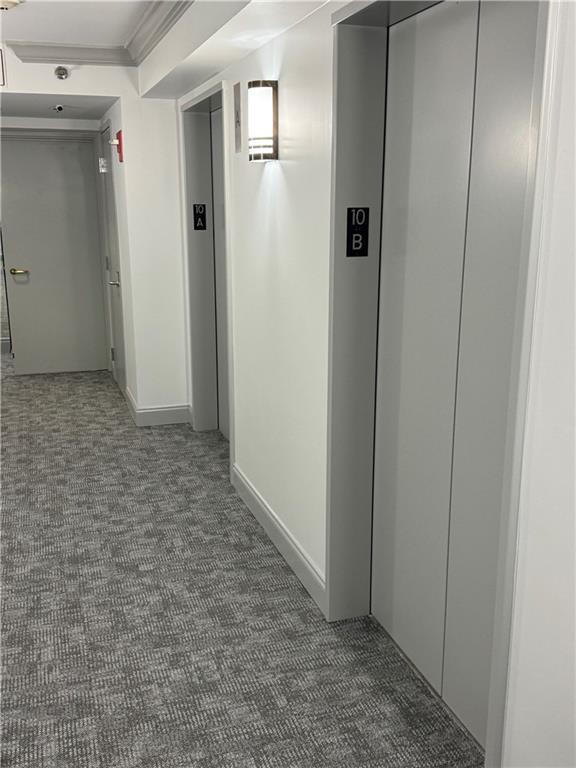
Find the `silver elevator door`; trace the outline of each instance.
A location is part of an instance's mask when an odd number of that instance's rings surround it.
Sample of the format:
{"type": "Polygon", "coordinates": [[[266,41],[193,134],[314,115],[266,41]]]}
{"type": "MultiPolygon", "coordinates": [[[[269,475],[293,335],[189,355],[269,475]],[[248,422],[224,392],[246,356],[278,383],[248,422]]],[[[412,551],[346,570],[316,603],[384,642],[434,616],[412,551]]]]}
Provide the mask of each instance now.
{"type": "Polygon", "coordinates": [[[383,207],[374,494],[372,594],[372,613],[440,693],[442,686],[451,475],[459,333],[473,109],[478,3],[441,3],[390,28],[383,207]]]}
{"type": "Polygon", "coordinates": [[[506,445],[518,404],[515,353],[517,318],[523,316],[526,292],[526,202],[529,198],[534,130],[539,109],[539,5],[532,2],[443,2],[389,28],[376,413],[372,571],[372,612],[482,745],[487,742],[490,690],[501,671],[492,665],[500,537],[508,516],[503,504],[507,491],[506,445]]]}

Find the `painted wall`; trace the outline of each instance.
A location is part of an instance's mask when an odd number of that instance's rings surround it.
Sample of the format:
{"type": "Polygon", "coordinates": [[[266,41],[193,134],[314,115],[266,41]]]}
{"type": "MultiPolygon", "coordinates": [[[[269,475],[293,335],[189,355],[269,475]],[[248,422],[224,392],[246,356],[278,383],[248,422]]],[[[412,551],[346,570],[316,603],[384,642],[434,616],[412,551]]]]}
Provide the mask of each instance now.
{"type": "MultiPolygon", "coordinates": [[[[149,408],[187,405],[185,360],[184,291],[182,261],[182,225],[180,213],[180,195],[178,118],[175,101],[121,97],[121,119],[125,148],[123,168],[124,180],[124,194],[117,195],[119,230],[127,229],[127,238],[132,307],[126,310],[132,318],[134,338],[134,357],[136,380],[128,385],[134,404],[139,408],[149,408]]],[[[116,120],[111,120],[114,134],[119,127],[116,120]]],[[[120,175],[120,164],[115,162],[116,173],[120,175]]]]}
{"type": "Polygon", "coordinates": [[[503,765],[507,768],[572,768],[576,763],[575,575],[574,456],[574,252],[575,122],[576,64],[574,55],[576,8],[572,3],[553,3],[547,58],[552,84],[550,112],[545,112],[549,133],[548,144],[542,145],[539,166],[542,190],[535,209],[543,211],[542,230],[535,244],[539,257],[523,457],[511,647],[505,726],[503,765]]]}
{"type": "Polygon", "coordinates": [[[175,102],[171,100],[142,100],[137,93],[137,69],[115,67],[73,66],[69,80],[58,81],[53,74],[54,65],[45,64],[24,64],[7,48],[6,53],[7,86],[2,91],[22,93],[48,93],[63,97],[68,94],[117,96],[118,100],[108,113],[114,132],[122,127],[125,146],[124,165],[114,164],[116,195],[123,278],[128,391],[137,408],[186,405],[187,399],[185,355],[184,296],[182,261],[182,226],[180,208],[180,173],[178,119],[175,102]]]}
{"type": "MultiPolygon", "coordinates": [[[[129,397],[138,402],[137,369],[134,315],[133,286],[130,252],[130,231],[128,221],[128,209],[127,200],[125,164],[114,161],[111,170],[113,174],[115,202],[116,206],[121,278],[121,284],[120,288],[122,297],[126,375],[126,388],[129,397]]],[[[121,99],[118,99],[113,106],[109,109],[100,122],[101,127],[110,122],[110,135],[115,136],[116,132],[123,127],[121,99]]]]}
{"type": "MultiPolygon", "coordinates": [[[[233,114],[232,85],[239,80],[243,85],[243,152],[235,154],[233,129],[225,125],[229,179],[229,204],[227,214],[230,223],[229,268],[232,309],[235,429],[232,450],[237,468],[262,497],[320,577],[324,576],[325,560],[328,364],[328,306],[330,227],[332,65],[332,33],[330,18],[336,6],[323,8],[239,63],[223,71],[227,115],[233,114]],[[247,81],[260,78],[279,79],[279,162],[249,164],[246,145],[247,81]]],[[[199,93],[191,93],[181,100],[182,105],[199,93]]]]}

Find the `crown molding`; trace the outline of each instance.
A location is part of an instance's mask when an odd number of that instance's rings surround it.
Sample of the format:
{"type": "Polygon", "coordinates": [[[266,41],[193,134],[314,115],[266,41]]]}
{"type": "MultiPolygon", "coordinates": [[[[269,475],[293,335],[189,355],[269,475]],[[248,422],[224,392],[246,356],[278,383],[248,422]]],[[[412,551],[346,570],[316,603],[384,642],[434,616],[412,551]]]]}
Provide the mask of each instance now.
{"type": "Polygon", "coordinates": [[[101,121],[96,119],[57,118],[19,117],[0,116],[0,131],[3,137],[5,131],[32,131],[45,130],[57,132],[70,131],[81,131],[82,132],[99,131],[100,127],[101,121]]]}
{"type": "Polygon", "coordinates": [[[135,65],[127,49],[121,46],[89,46],[49,43],[43,43],[20,41],[6,41],[6,45],[10,47],[21,61],[25,63],[83,64],[87,65],[131,67],[135,65]]]}
{"type": "Polygon", "coordinates": [[[156,0],[149,4],[128,42],[123,46],[76,45],[72,44],[22,41],[6,41],[6,45],[10,47],[23,63],[52,63],[56,64],[134,67],[140,64],[181,17],[195,0],[156,0]]]}
{"type": "Polygon", "coordinates": [[[72,129],[45,129],[0,127],[0,139],[11,139],[29,141],[37,141],[39,140],[58,141],[94,142],[99,135],[99,131],[95,131],[72,129]]]}
{"type": "Polygon", "coordinates": [[[134,64],[139,65],[148,55],[194,2],[194,0],[156,0],[149,4],[148,8],[143,15],[134,32],[126,44],[127,49],[134,64]]]}

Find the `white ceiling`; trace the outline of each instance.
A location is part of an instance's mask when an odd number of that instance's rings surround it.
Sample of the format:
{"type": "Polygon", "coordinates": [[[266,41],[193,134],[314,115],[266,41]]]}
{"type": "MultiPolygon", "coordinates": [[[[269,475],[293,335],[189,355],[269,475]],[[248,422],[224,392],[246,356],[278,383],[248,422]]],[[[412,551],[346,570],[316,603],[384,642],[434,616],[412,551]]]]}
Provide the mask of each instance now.
{"type": "Polygon", "coordinates": [[[77,119],[88,120],[101,118],[115,101],[113,97],[63,95],[3,93],[0,96],[0,112],[3,117],[23,117],[46,118],[77,119]],[[59,104],[64,105],[64,110],[59,113],[53,110],[52,107],[59,104]]]}
{"type": "Polygon", "coordinates": [[[131,37],[150,3],[145,0],[67,0],[63,1],[43,0],[26,0],[17,7],[0,13],[0,32],[2,40],[8,40],[44,43],[58,43],[82,45],[115,46],[124,46],[131,37]]]}
{"type": "MultiPolygon", "coordinates": [[[[0,39],[8,42],[22,62],[37,62],[101,64],[128,66],[140,65],[140,86],[142,95],[159,98],[177,98],[296,24],[329,0],[206,0],[200,3],[189,0],[22,0],[21,4],[11,10],[0,13],[0,39]],[[59,46],[76,46],[68,49],[59,46]]],[[[34,106],[24,105],[26,109],[37,110],[34,106]]],[[[25,116],[20,110],[15,116],[25,116]]]]}
{"type": "Polygon", "coordinates": [[[141,92],[151,98],[178,98],[235,62],[240,60],[299,22],[324,4],[325,0],[249,0],[207,37],[191,45],[185,59],[180,48],[180,57],[163,77],[153,82],[153,77],[157,76],[157,52],[163,57],[163,64],[169,55],[168,50],[176,34],[182,35],[182,27],[188,26],[184,40],[193,41],[195,31],[203,21],[209,6],[218,6],[217,2],[195,2],[181,20],[180,31],[172,30],[143,64],[140,73],[141,92]]]}

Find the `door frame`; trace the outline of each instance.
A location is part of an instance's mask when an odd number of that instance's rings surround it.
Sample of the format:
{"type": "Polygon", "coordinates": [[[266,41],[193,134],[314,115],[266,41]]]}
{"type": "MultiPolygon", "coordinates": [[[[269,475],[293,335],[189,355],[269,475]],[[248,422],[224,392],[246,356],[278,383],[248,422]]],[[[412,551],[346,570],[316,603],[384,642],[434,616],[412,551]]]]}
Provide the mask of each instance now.
{"type": "MultiPolygon", "coordinates": [[[[112,136],[112,120],[108,118],[102,122],[95,141],[96,158],[98,179],[98,190],[99,224],[101,249],[102,277],[104,287],[108,370],[113,372],[113,364],[110,350],[115,346],[113,328],[113,314],[110,290],[108,283],[110,272],[109,268],[110,258],[108,251],[108,224],[106,198],[105,174],[101,172],[98,166],[100,157],[104,156],[104,133],[108,130],[112,136]]],[[[124,280],[121,272],[120,284],[122,311],[121,326],[123,330],[124,366],[125,381],[127,378],[127,364],[126,355],[124,313],[125,302],[122,293],[124,280]]],[[[108,170],[114,192],[113,204],[116,205],[116,187],[114,182],[113,165],[108,170]]],[[[119,259],[121,259],[119,234],[116,226],[116,235],[119,259]]],[[[127,393],[116,382],[125,396],[127,393]]]]}
{"type": "Polygon", "coordinates": [[[366,615],[370,613],[373,473],[381,227],[386,96],[388,30],[386,25],[351,24],[347,18],[334,26],[334,70],[331,229],[329,303],[326,565],[324,609],[327,620],[332,621],[366,615]],[[352,207],[369,207],[368,256],[361,258],[346,258],[346,210],[352,207]]]}
{"type": "Polygon", "coordinates": [[[517,385],[510,398],[505,453],[505,468],[502,501],[493,640],[485,761],[486,768],[500,767],[504,758],[505,725],[516,577],[525,433],[527,422],[529,388],[538,274],[541,259],[542,229],[546,204],[550,191],[548,174],[550,148],[554,142],[554,126],[558,119],[558,109],[556,72],[558,52],[565,15],[560,3],[542,2],[539,9],[536,48],[535,74],[533,87],[532,138],[529,176],[527,180],[522,238],[522,249],[525,254],[525,302],[517,308],[513,342],[511,377],[517,385]]]}
{"type": "Polygon", "coordinates": [[[2,228],[0,224],[0,266],[2,283],[3,283],[4,300],[6,304],[6,311],[8,336],[2,336],[0,339],[1,346],[0,351],[3,354],[12,353],[12,336],[10,322],[10,311],[8,295],[8,291],[4,251],[2,235],[2,228]]]}
{"type": "MultiPolygon", "coordinates": [[[[107,284],[108,268],[109,258],[107,244],[107,224],[104,180],[98,164],[97,168],[98,178],[98,191],[99,225],[101,245],[102,271],[103,269],[102,277],[104,288],[106,329],[107,337],[107,352],[108,370],[112,371],[111,349],[113,345],[112,318],[112,312],[109,292],[107,284]]],[[[96,148],[97,156],[96,161],[99,165],[99,159],[103,154],[103,133],[108,127],[111,131],[111,121],[107,120],[101,125],[96,142],[96,148]]]]}
{"type": "MultiPolygon", "coordinates": [[[[231,179],[231,157],[229,148],[233,139],[230,116],[233,112],[230,108],[231,86],[224,80],[204,89],[179,105],[179,126],[181,155],[182,213],[184,249],[185,302],[187,322],[186,327],[186,354],[190,418],[194,429],[200,431],[217,429],[217,397],[215,388],[210,394],[199,379],[198,372],[213,364],[212,358],[216,356],[216,338],[212,349],[212,339],[208,350],[195,339],[192,327],[192,320],[196,312],[200,312],[205,320],[212,321],[216,315],[214,287],[209,292],[210,298],[202,308],[193,306],[190,290],[191,281],[195,278],[200,281],[205,279],[194,260],[190,237],[191,227],[188,202],[192,194],[186,175],[188,152],[185,127],[186,113],[215,97],[222,99],[224,187],[226,266],[226,295],[228,343],[228,380],[230,467],[234,464],[235,449],[234,386],[234,345],[232,312],[233,302],[232,278],[233,268],[231,253],[232,208],[230,199],[231,179]]],[[[210,231],[209,240],[213,259],[214,251],[214,237],[211,212],[207,219],[207,227],[210,231]]],[[[210,166],[210,191],[206,200],[212,209],[212,170],[210,166]]]]}
{"type": "Polygon", "coordinates": [[[228,383],[228,355],[227,292],[226,247],[224,226],[226,218],[224,195],[224,134],[222,100],[221,94],[211,98],[210,103],[209,117],[212,187],[212,230],[214,265],[215,331],[216,339],[216,372],[218,419],[218,429],[225,438],[229,438],[228,410],[229,404],[228,383]],[[216,127],[219,121],[221,128],[216,127]],[[220,201],[223,207],[220,211],[220,201]]]}
{"type": "Polygon", "coordinates": [[[334,621],[369,614],[371,598],[373,486],[381,232],[389,27],[437,4],[440,0],[417,0],[402,3],[354,2],[333,14],[334,58],[331,223],[329,306],[326,569],[323,609],[328,621],[334,621]],[[345,257],[346,229],[346,209],[353,206],[370,208],[368,258],[351,259],[345,257]]]}
{"type": "MultiPolygon", "coordinates": [[[[383,180],[383,159],[370,143],[375,121],[382,139],[378,147],[384,147],[385,114],[373,114],[374,99],[362,92],[380,83],[385,94],[387,74],[386,58],[374,48],[373,38],[379,30],[436,4],[432,2],[406,2],[404,16],[398,19],[388,3],[361,2],[348,4],[333,15],[334,39],[334,74],[332,159],[331,240],[330,259],[327,460],[327,497],[325,615],[330,622],[370,614],[375,414],[375,387],[377,368],[378,297],[374,298],[373,281],[379,280],[382,197],[373,192],[371,200],[359,198],[367,184],[373,186],[375,173],[383,180]],[[371,206],[371,243],[368,258],[351,260],[345,258],[345,209],[349,206],[371,206]],[[350,115],[363,114],[363,120],[350,125],[350,115]],[[357,88],[358,81],[370,87],[357,88]]],[[[509,403],[503,487],[501,533],[486,747],[486,766],[501,766],[514,581],[522,446],[524,430],[538,255],[536,242],[541,215],[535,178],[546,116],[550,82],[542,83],[549,7],[544,1],[538,11],[535,70],[532,88],[532,131],[522,227],[522,254],[526,279],[524,303],[519,302],[514,331],[512,370],[513,387],[509,403]]]]}

